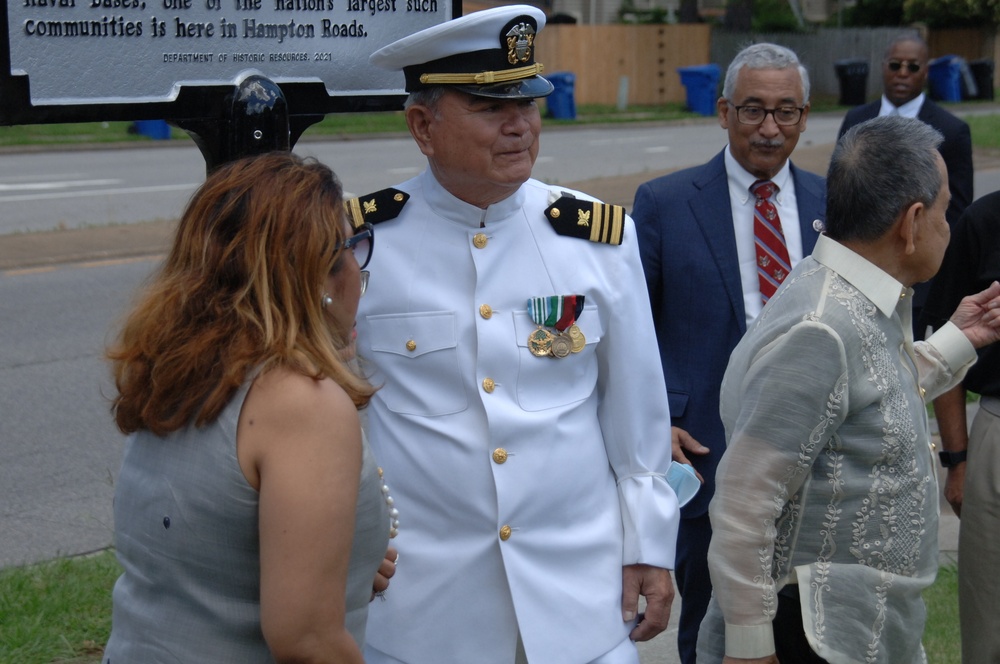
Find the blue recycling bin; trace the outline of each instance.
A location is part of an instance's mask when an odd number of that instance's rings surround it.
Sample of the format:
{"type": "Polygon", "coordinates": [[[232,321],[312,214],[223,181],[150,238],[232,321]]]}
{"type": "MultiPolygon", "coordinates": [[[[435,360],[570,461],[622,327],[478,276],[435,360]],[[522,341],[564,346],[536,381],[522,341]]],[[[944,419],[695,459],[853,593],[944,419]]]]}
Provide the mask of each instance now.
{"type": "Polygon", "coordinates": [[[961,101],[961,59],[954,55],[946,55],[933,60],[929,64],[929,70],[928,74],[930,94],[933,99],[949,102],[956,102],[961,101]]]}
{"type": "Polygon", "coordinates": [[[556,72],[545,76],[553,85],[554,91],[546,98],[547,114],[550,118],[576,120],[576,111],[574,95],[575,79],[575,74],[568,72],[556,72]]]}
{"type": "Polygon", "coordinates": [[[136,133],[146,136],[155,140],[169,140],[171,137],[171,131],[169,126],[165,120],[149,120],[145,121],[135,121],[136,133]]]}
{"type": "Polygon", "coordinates": [[[677,68],[682,83],[686,90],[686,104],[691,111],[708,116],[715,115],[718,96],[718,85],[722,69],[716,64],[703,65],[677,68]]]}

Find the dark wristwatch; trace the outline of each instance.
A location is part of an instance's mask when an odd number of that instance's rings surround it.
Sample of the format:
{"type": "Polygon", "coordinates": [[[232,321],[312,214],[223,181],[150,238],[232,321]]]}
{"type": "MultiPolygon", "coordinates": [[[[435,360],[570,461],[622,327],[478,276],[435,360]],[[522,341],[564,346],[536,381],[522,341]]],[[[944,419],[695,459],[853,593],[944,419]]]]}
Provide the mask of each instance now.
{"type": "Polygon", "coordinates": [[[952,468],[963,462],[965,462],[967,457],[967,450],[957,451],[953,451],[943,450],[938,452],[942,466],[945,468],[952,468]]]}

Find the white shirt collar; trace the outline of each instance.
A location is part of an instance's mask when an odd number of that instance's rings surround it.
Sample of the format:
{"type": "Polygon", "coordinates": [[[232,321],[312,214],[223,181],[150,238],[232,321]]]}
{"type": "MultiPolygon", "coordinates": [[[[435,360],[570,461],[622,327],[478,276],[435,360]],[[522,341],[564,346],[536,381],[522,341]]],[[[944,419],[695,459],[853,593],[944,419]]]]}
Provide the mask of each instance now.
{"type": "Polygon", "coordinates": [[[917,118],[925,99],[925,95],[922,91],[916,98],[898,107],[893,104],[883,95],[881,99],[881,107],[879,112],[879,116],[889,115],[895,110],[898,115],[908,118],[917,118]]]}
{"type": "Polygon", "coordinates": [[[887,317],[891,317],[901,299],[912,292],[893,277],[855,252],[824,234],[820,234],[811,256],[818,262],[836,272],[865,296],[887,317]]]}
{"type": "MultiPolygon", "coordinates": [[[[724,155],[727,176],[731,193],[740,192],[739,200],[745,204],[750,196],[750,187],[759,179],[744,169],[731,154],[731,148],[727,146],[724,155]]],[[[790,175],[789,160],[786,160],[782,167],[770,181],[777,185],[779,191],[777,195],[778,203],[781,204],[782,192],[788,190],[790,175]]]]}

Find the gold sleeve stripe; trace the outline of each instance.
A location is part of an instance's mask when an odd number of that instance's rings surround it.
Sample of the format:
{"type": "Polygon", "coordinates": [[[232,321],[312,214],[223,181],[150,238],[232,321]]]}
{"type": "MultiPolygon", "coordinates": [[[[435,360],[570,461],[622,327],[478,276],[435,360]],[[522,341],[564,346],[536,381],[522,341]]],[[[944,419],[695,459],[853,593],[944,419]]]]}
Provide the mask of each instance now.
{"type": "Polygon", "coordinates": [[[366,222],[360,204],[360,199],[356,197],[345,202],[349,218],[354,228],[359,228],[366,222]]]}
{"type": "Polygon", "coordinates": [[[596,202],[593,205],[593,221],[591,229],[590,241],[616,245],[621,244],[623,233],[624,209],[620,206],[596,202]]]}
{"type": "Polygon", "coordinates": [[[610,206],[613,214],[612,237],[612,242],[615,244],[621,244],[623,237],[624,215],[624,208],[616,205],[614,206],[610,206]]]}
{"type": "Polygon", "coordinates": [[[590,241],[595,242],[606,242],[604,230],[604,215],[603,204],[594,201],[592,208],[592,216],[593,222],[591,225],[591,234],[590,241]]]}

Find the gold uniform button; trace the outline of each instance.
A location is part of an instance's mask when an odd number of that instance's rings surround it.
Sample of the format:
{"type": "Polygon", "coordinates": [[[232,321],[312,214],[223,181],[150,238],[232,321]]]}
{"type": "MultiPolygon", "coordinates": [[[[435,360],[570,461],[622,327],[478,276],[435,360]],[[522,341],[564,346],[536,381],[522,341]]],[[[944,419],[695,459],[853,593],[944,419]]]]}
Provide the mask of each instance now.
{"type": "Polygon", "coordinates": [[[508,456],[507,451],[503,448],[497,448],[492,455],[494,462],[498,464],[502,464],[506,461],[508,456]]]}
{"type": "Polygon", "coordinates": [[[411,339],[406,342],[405,346],[407,350],[412,352],[416,350],[417,345],[415,341],[411,339]]]}
{"type": "Polygon", "coordinates": [[[505,525],[500,528],[499,534],[501,541],[507,541],[510,537],[512,533],[512,529],[509,525],[505,525]]]}
{"type": "Polygon", "coordinates": [[[492,378],[486,377],[482,382],[483,389],[488,393],[492,393],[495,388],[495,382],[492,378]]]}
{"type": "Polygon", "coordinates": [[[493,311],[489,304],[484,304],[479,307],[479,312],[482,318],[486,319],[490,319],[492,317],[493,311]]]}
{"type": "Polygon", "coordinates": [[[555,219],[559,218],[560,214],[560,210],[557,208],[553,208],[550,213],[551,218],[555,219]]]}
{"type": "Polygon", "coordinates": [[[921,398],[924,398],[926,393],[926,389],[921,387],[920,390],[920,394],[921,398]]]}
{"type": "Polygon", "coordinates": [[[476,248],[481,249],[487,246],[488,240],[487,236],[482,233],[477,233],[473,238],[473,243],[476,248]]]}

